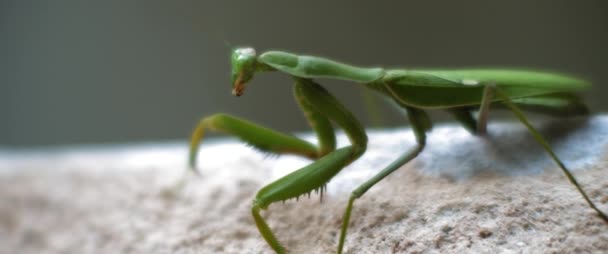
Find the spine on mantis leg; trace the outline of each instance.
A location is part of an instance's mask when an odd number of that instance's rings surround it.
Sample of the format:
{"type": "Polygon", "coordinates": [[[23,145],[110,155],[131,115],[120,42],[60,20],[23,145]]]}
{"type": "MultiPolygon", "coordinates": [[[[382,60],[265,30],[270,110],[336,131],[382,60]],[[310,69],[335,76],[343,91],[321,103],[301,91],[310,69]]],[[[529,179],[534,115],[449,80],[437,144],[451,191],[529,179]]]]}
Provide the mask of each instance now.
{"type": "Polygon", "coordinates": [[[349,163],[349,158],[353,152],[353,147],[346,147],[334,151],[318,160],[314,163],[291,173],[276,181],[264,187],[257,194],[253,205],[265,210],[269,204],[274,202],[286,200],[306,194],[316,189],[320,189],[343,168],[349,163]]]}

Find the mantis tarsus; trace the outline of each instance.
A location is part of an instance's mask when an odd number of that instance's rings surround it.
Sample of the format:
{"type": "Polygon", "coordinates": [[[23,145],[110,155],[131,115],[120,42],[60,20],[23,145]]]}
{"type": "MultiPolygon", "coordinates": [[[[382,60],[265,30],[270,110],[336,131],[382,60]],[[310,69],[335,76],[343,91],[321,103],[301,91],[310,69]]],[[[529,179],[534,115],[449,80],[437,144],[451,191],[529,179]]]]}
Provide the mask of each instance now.
{"type": "Polygon", "coordinates": [[[489,107],[502,107],[511,110],[556,163],[592,209],[608,224],[608,216],[596,207],[576,180],[543,138],[528,121],[519,108],[557,116],[567,116],[587,114],[587,107],[575,93],[589,86],[587,82],[561,74],[520,70],[489,69],[445,70],[418,70],[371,68],[362,68],[319,57],[298,55],[286,52],[272,51],[257,55],[253,48],[236,48],[231,55],[233,95],[240,97],[256,72],[280,71],[289,75],[295,80],[294,95],[305,116],[318,138],[318,146],[291,135],[284,134],[226,114],[218,114],[201,119],[191,137],[189,160],[190,168],[195,170],[198,147],[206,129],[223,132],[236,136],[248,144],[262,151],[277,154],[294,154],[309,158],[315,161],[271,183],[259,190],[253,202],[251,213],[262,236],[277,253],[287,252],[260,214],[260,210],[266,209],[271,203],[299,197],[314,190],[323,192],[326,184],[343,168],[360,157],[366,151],[367,139],[365,130],[356,118],[334,97],[314,80],[321,78],[353,81],[386,96],[400,107],[404,108],[417,141],[417,145],[396,159],[387,167],[352,191],[344,214],[337,252],[342,253],[354,201],[385,177],[418,155],[425,146],[426,134],[432,127],[425,110],[446,110],[473,135],[485,135],[489,107]],[[343,129],[352,145],[336,149],[336,140],[331,121],[343,129]],[[477,109],[479,114],[476,119],[473,114],[477,109]]]}

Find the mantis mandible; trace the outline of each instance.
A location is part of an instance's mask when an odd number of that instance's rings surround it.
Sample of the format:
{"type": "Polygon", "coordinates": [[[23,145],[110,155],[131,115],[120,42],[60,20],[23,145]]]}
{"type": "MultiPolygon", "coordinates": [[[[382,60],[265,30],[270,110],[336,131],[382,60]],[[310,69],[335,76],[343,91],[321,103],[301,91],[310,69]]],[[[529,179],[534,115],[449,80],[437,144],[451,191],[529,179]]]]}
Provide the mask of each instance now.
{"type": "Polygon", "coordinates": [[[407,116],[417,141],[414,147],[397,158],[388,166],[352,191],[345,210],[337,250],[338,254],[342,252],[354,202],[381,180],[417,156],[425,146],[426,134],[432,127],[426,110],[446,110],[473,135],[482,135],[486,133],[487,117],[491,106],[509,109],[553,159],[591,208],[595,210],[600,218],[608,224],[608,216],[596,207],[574,177],[535,128],[527,120],[520,108],[561,117],[586,114],[588,109],[575,93],[588,87],[588,82],[558,73],[498,69],[436,70],[362,68],[320,57],[300,55],[278,51],[269,51],[259,55],[253,48],[244,47],[232,50],[232,95],[241,96],[256,72],[282,72],[292,77],[295,83],[294,94],[296,100],[317,137],[318,146],[294,136],[278,132],[230,115],[216,114],[202,119],[192,133],[189,156],[189,167],[195,171],[198,148],[206,130],[218,131],[233,135],[257,149],[273,154],[295,154],[315,161],[261,188],[256,195],[252,205],[251,212],[260,233],[274,251],[285,254],[286,249],[279,241],[259,212],[273,203],[299,197],[312,191],[320,191],[322,195],[326,185],[339,171],[357,159],[366,151],[367,139],[365,130],[358,120],[334,97],[314,80],[319,78],[344,80],[358,83],[385,96],[407,112],[407,116]],[[336,139],[332,122],[344,130],[351,145],[336,149],[336,139]],[[478,118],[473,116],[478,109],[478,118]]]}

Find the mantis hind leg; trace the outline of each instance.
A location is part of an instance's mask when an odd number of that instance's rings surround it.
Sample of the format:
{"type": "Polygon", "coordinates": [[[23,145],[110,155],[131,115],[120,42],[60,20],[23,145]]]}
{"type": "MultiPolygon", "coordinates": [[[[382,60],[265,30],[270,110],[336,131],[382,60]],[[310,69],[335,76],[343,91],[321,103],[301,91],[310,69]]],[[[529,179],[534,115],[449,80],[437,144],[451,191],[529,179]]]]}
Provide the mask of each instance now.
{"type": "MultiPolygon", "coordinates": [[[[589,114],[589,109],[579,96],[569,93],[554,93],[544,95],[511,99],[511,101],[521,109],[526,111],[535,112],[558,117],[569,117],[584,116],[589,114]]],[[[506,107],[502,104],[495,103],[500,107],[506,107]]]]}
{"type": "MultiPolygon", "coordinates": [[[[590,112],[587,107],[580,98],[574,94],[568,93],[554,93],[535,96],[511,99],[512,103],[525,110],[559,117],[569,117],[586,115],[590,112]]],[[[472,112],[475,108],[471,106],[451,108],[447,109],[472,135],[487,135],[487,125],[490,107],[508,109],[501,102],[496,100],[494,93],[495,85],[491,84],[484,87],[482,99],[478,109],[478,117],[475,119],[472,112]]]]}
{"type": "Polygon", "coordinates": [[[349,226],[350,218],[353,207],[354,201],[366,193],[370,188],[390,174],[417,156],[424,148],[426,141],[426,132],[431,128],[428,117],[424,111],[410,107],[406,107],[408,117],[417,140],[416,146],[399,157],[389,165],[374,176],[356,188],[351,194],[346,208],[344,214],[337,253],[342,253],[347,231],[349,226]]]}
{"type": "Polygon", "coordinates": [[[583,197],[587,203],[592,209],[596,211],[599,217],[607,223],[608,223],[608,216],[598,208],[596,206],[591,200],[576,179],[572,174],[566,167],[564,163],[559,159],[552,149],[545,140],[536,129],[532,126],[524,115],[522,111],[514,104],[510,98],[501,91],[498,87],[492,85],[485,88],[491,89],[496,96],[500,99],[503,104],[513,112],[518,119],[529,131],[536,140],[546,151],[550,156],[558,165],[570,182],[570,183],[574,185],[578,191],[583,197]]]}

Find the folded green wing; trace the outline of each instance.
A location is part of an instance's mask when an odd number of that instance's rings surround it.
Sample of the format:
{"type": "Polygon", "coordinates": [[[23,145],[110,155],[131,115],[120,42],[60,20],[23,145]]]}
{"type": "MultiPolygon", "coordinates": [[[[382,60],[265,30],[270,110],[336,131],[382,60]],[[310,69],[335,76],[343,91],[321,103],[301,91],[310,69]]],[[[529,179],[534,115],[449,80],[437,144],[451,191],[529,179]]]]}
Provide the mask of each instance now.
{"type": "Polygon", "coordinates": [[[494,84],[511,98],[519,98],[556,93],[569,93],[578,91],[590,86],[586,81],[562,74],[547,72],[540,72],[524,70],[478,69],[471,70],[397,70],[387,71],[384,81],[388,92],[400,101],[405,104],[421,107],[431,107],[435,108],[474,105],[481,103],[484,86],[494,84]]]}

